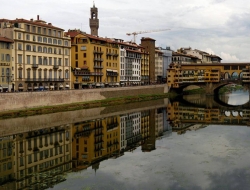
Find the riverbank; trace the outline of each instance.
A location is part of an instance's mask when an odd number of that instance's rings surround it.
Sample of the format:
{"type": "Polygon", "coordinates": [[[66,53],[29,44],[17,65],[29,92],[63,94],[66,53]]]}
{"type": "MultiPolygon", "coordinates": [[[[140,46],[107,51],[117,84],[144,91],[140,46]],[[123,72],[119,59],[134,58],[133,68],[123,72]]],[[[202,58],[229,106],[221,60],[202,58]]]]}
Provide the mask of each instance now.
{"type": "Polygon", "coordinates": [[[100,107],[112,106],[125,104],[139,102],[143,102],[147,101],[160,99],[172,97],[175,95],[173,94],[166,93],[164,94],[157,94],[145,95],[131,96],[115,98],[110,98],[103,100],[99,100],[83,102],[74,103],[61,105],[49,106],[44,106],[35,108],[31,108],[16,110],[12,110],[8,111],[0,112],[0,119],[6,119],[13,118],[30,116],[46,114],[53,113],[71,111],[83,109],[93,108],[100,107]]]}

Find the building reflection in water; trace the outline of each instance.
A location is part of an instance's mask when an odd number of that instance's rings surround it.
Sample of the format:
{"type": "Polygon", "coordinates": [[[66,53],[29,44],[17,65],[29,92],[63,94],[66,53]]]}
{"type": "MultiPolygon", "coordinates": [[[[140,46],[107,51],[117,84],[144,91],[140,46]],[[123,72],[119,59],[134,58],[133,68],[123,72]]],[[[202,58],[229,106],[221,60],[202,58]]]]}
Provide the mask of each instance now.
{"type": "Polygon", "coordinates": [[[131,152],[141,145],[142,152],[148,152],[156,149],[156,139],[171,134],[171,126],[167,123],[167,118],[166,108],[154,108],[156,109],[145,110],[111,116],[103,118],[98,118],[71,124],[66,124],[59,126],[44,128],[37,126],[36,130],[0,137],[0,189],[45,189],[51,187],[65,180],[67,172],[77,171],[91,167],[96,171],[99,167],[101,161],[111,158],[117,158],[125,154],[123,152],[131,152]]]}

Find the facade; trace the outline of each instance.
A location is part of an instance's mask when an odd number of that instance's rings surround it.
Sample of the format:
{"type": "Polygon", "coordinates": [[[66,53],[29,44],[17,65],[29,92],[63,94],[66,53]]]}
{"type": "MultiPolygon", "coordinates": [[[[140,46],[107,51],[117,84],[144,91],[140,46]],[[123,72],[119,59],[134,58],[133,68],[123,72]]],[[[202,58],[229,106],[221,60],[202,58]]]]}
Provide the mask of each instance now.
{"type": "Polygon", "coordinates": [[[70,89],[70,69],[71,71],[70,62],[70,38],[64,35],[64,30],[42,20],[41,21],[37,15],[37,20],[14,19],[14,20],[0,19],[0,32],[9,38],[14,40],[14,45],[12,55],[14,61],[13,66],[12,81],[13,79],[14,86],[13,90],[26,91],[49,90],[55,90],[70,89]]]}
{"type": "Polygon", "coordinates": [[[220,63],[222,59],[219,56],[210,54],[204,51],[203,51],[196,49],[193,50],[190,46],[189,48],[180,48],[177,52],[190,55],[200,58],[199,59],[197,63],[220,63]]]}
{"type": "Polygon", "coordinates": [[[155,63],[155,40],[151,38],[145,37],[144,36],[141,40],[141,45],[145,50],[145,51],[149,53],[149,83],[152,84],[158,82],[156,81],[155,66],[156,68],[155,63]]]}
{"type": "Polygon", "coordinates": [[[43,189],[51,187],[55,184],[65,180],[64,176],[65,172],[72,170],[72,165],[71,161],[72,159],[71,142],[72,137],[71,126],[66,125],[64,126],[43,129],[35,131],[32,131],[16,135],[15,140],[15,150],[14,157],[15,161],[14,170],[16,182],[16,189],[25,189],[32,186],[32,189],[43,189]]]}
{"type": "MultiPolygon", "coordinates": [[[[144,52],[143,53],[143,48],[134,43],[128,42],[123,42],[123,40],[114,39],[117,43],[118,42],[120,49],[120,84],[123,85],[129,86],[134,85],[139,85],[142,83],[141,78],[142,61],[145,56],[143,56],[144,52]]],[[[145,60],[144,58],[144,62],[146,62],[145,60]]]]}
{"type": "Polygon", "coordinates": [[[0,57],[1,55],[0,62],[0,92],[12,91],[10,90],[13,89],[12,84],[12,56],[13,40],[3,37],[0,36],[0,57]]]}
{"type": "Polygon", "coordinates": [[[163,78],[163,52],[157,48],[156,47],[155,54],[155,78],[154,80],[158,82],[156,83],[161,83],[163,78]]]}
{"type": "Polygon", "coordinates": [[[169,67],[169,66],[172,62],[172,52],[170,48],[171,47],[166,47],[165,49],[161,47],[158,49],[161,50],[163,53],[163,65],[162,78],[162,82],[166,83],[167,79],[167,70],[169,67]]]}
{"type": "Polygon", "coordinates": [[[69,30],[66,34],[70,36],[72,45],[71,52],[71,61],[72,71],[71,75],[72,79],[72,86],[74,89],[91,88],[109,86],[119,86],[119,50],[118,44],[110,39],[106,38],[103,38],[87,34],[78,30],[69,30]]]}
{"type": "Polygon", "coordinates": [[[199,58],[195,56],[191,55],[178,52],[173,52],[172,55],[172,61],[173,63],[184,64],[196,64],[200,62],[199,58]]]}
{"type": "Polygon", "coordinates": [[[99,162],[103,160],[116,155],[119,154],[120,146],[119,144],[120,136],[119,116],[116,116],[103,119],[99,119],[88,121],[84,121],[80,123],[75,123],[73,127],[73,134],[74,134],[72,146],[73,164],[74,169],[78,170],[85,169],[91,165],[92,165],[93,169],[98,169],[99,162]]]}
{"type": "Polygon", "coordinates": [[[98,8],[94,6],[96,5],[94,3],[92,8],[90,8],[90,14],[91,18],[89,19],[90,33],[91,35],[98,36],[99,21],[98,16],[98,8]]]}
{"type": "Polygon", "coordinates": [[[150,83],[149,76],[149,54],[146,50],[145,52],[145,48],[142,47],[142,53],[143,51],[142,55],[141,68],[141,84],[144,85],[148,85],[150,83]]]}

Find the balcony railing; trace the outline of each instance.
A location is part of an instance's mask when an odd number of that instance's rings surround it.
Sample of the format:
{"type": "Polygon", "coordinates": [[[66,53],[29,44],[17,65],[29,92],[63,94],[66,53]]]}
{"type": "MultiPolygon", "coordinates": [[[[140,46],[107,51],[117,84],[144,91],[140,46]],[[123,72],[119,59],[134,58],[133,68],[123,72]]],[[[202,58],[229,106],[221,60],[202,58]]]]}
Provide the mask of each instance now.
{"type": "Polygon", "coordinates": [[[89,76],[92,74],[89,72],[83,71],[79,71],[75,70],[73,74],[76,76],[89,76]]]}
{"type": "Polygon", "coordinates": [[[38,68],[38,64],[32,64],[32,68],[38,68]]]}
{"type": "Polygon", "coordinates": [[[95,54],[103,54],[103,51],[99,51],[95,50],[92,52],[95,54]]]}
{"type": "Polygon", "coordinates": [[[64,82],[64,78],[27,78],[26,77],[25,82],[64,82]]]}
{"type": "Polygon", "coordinates": [[[107,76],[118,76],[118,73],[116,72],[107,72],[107,76]]]}
{"type": "Polygon", "coordinates": [[[94,69],[103,69],[103,66],[101,65],[94,65],[94,69]]]}
{"type": "Polygon", "coordinates": [[[53,69],[59,69],[59,65],[53,65],[53,69]]]}
{"type": "Polygon", "coordinates": [[[101,58],[94,58],[94,61],[97,61],[102,62],[104,60],[101,58]]]}

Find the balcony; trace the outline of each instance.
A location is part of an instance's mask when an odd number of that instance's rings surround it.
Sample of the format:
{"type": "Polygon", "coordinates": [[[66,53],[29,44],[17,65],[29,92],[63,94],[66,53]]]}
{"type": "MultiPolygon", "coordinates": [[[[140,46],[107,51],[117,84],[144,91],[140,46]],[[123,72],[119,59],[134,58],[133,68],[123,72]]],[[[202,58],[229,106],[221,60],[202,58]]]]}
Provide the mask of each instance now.
{"type": "Polygon", "coordinates": [[[25,82],[64,82],[64,78],[27,78],[26,77],[25,82]]]}
{"type": "Polygon", "coordinates": [[[32,68],[37,69],[38,68],[38,64],[32,64],[32,68]]]}
{"type": "Polygon", "coordinates": [[[99,51],[95,50],[92,52],[95,54],[103,54],[103,51],[99,51]]]}
{"type": "Polygon", "coordinates": [[[92,74],[90,72],[82,71],[78,71],[76,70],[72,73],[76,76],[89,76],[92,74]]]}
{"type": "Polygon", "coordinates": [[[106,56],[112,56],[114,54],[110,52],[108,52],[107,51],[106,56]]]}
{"type": "Polygon", "coordinates": [[[59,65],[53,65],[53,69],[59,69],[59,65]]]}
{"type": "Polygon", "coordinates": [[[101,65],[94,65],[94,69],[103,69],[103,66],[101,65]]]}
{"type": "Polygon", "coordinates": [[[94,58],[94,61],[102,62],[104,60],[101,58],[94,58]]]}
{"type": "Polygon", "coordinates": [[[107,72],[107,74],[105,75],[110,76],[118,76],[118,73],[116,72],[107,72]]]}
{"type": "Polygon", "coordinates": [[[93,76],[103,76],[103,72],[91,72],[90,74],[93,76]]]}
{"type": "Polygon", "coordinates": [[[120,55],[118,53],[114,53],[114,54],[112,55],[116,57],[120,55]]]}

